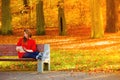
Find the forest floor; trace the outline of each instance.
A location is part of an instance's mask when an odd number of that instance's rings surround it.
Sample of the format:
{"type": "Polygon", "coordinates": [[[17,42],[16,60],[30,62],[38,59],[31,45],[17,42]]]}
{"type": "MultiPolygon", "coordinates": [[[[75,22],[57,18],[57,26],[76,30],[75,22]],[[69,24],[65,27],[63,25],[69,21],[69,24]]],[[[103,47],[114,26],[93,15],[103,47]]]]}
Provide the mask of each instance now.
{"type": "MultiPolygon", "coordinates": [[[[35,29],[31,29],[33,33],[33,37],[32,38],[36,40],[36,43],[40,43],[43,44],[47,43],[51,45],[51,49],[58,50],[58,49],[62,50],[60,49],[69,50],[90,50],[94,49],[92,50],[99,49],[119,49],[120,45],[120,34],[119,32],[115,33],[105,33],[103,38],[97,39],[91,39],[90,36],[90,28],[79,27],[77,28],[69,28],[67,32],[67,35],[65,36],[59,36],[58,29],[56,28],[47,28],[46,31],[46,35],[42,36],[39,36],[35,35],[35,29]]],[[[4,36],[0,35],[0,44],[16,44],[18,40],[23,34],[23,29],[14,29],[14,35],[12,35],[4,36]]]]}

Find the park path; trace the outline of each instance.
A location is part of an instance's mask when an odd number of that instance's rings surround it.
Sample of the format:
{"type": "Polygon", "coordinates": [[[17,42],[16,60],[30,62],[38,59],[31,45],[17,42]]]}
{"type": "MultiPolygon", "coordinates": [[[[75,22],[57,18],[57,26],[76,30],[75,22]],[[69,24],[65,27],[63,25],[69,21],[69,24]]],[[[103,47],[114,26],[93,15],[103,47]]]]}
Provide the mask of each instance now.
{"type": "Polygon", "coordinates": [[[55,72],[48,72],[44,73],[40,74],[42,73],[32,72],[0,72],[0,80],[120,80],[120,73],[116,72],[118,73],[101,73],[103,72],[97,73],[92,73],[78,72],[70,72],[59,71],[55,72]]]}

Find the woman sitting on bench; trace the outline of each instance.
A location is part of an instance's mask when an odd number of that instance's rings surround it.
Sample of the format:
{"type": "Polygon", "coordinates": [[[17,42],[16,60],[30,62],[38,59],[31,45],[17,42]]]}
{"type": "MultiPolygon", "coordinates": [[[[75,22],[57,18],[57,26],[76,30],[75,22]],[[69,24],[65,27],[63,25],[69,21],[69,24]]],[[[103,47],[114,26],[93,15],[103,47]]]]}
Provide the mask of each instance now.
{"type": "Polygon", "coordinates": [[[18,53],[18,57],[21,58],[28,58],[41,59],[42,57],[42,52],[41,54],[38,50],[37,52],[37,48],[35,40],[34,40],[30,37],[32,37],[32,34],[30,30],[29,29],[25,29],[24,32],[24,36],[22,38],[21,37],[17,43],[16,49],[18,53]]]}

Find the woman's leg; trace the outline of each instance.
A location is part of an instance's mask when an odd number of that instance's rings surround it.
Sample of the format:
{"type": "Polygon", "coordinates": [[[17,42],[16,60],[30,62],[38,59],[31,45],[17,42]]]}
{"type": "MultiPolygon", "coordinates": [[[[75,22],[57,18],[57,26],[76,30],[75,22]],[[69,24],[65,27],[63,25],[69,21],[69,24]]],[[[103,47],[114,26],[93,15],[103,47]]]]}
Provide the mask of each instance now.
{"type": "Polygon", "coordinates": [[[34,52],[30,53],[32,52],[28,52],[24,54],[23,58],[32,58],[36,59],[36,56],[40,53],[38,52],[34,52]]]}

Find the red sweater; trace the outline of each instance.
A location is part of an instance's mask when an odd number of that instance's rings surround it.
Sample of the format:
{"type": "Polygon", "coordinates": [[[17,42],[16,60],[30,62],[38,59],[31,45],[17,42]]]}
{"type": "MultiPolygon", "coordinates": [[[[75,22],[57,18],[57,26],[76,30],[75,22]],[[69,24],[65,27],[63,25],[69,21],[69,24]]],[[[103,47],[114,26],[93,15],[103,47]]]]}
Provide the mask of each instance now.
{"type": "MultiPolygon", "coordinates": [[[[17,41],[17,46],[21,46],[29,50],[33,50],[34,53],[37,49],[36,46],[36,44],[35,40],[31,39],[27,40],[27,42],[25,43],[23,42],[23,38],[20,38],[18,42],[17,41]]],[[[22,52],[18,52],[18,57],[21,58],[23,58],[21,57],[25,54],[22,52]]]]}

